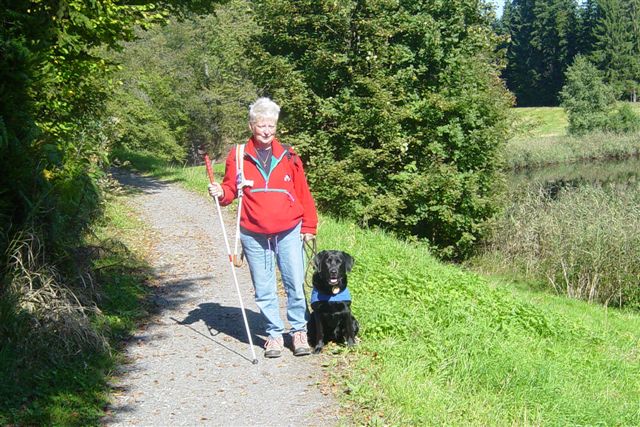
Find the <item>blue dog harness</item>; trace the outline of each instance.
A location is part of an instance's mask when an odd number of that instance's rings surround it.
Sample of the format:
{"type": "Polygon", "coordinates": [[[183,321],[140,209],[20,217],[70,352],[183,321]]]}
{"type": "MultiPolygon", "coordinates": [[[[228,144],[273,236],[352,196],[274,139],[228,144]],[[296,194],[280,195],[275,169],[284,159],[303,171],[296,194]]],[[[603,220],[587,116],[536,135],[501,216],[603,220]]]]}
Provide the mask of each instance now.
{"type": "Polygon", "coordinates": [[[337,294],[333,294],[329,295],[330,294],[321,293],[314,287],[311,294],[311,303],[320,302],[351,302],[351,296],[348,288],[346,288],[342,291],[337,294]]]}

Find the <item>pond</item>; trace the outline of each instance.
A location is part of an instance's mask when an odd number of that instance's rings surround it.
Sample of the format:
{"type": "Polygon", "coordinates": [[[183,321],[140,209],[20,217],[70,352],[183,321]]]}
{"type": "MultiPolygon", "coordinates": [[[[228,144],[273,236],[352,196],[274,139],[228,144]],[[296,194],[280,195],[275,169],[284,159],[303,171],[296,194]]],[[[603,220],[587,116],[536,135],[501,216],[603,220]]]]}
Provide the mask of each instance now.
{"type": "Polygon", "coordinates": [[[577,163],[547,166],[543,168],[511,172],[507,174],[508,184],[510,193],[522,190],[532,185],[539,186],[552,196],[562,189],[574,188],[586,186],[609,186],[614,185],[638,189],[640,178],[640,158],[631,158],[626,160],[577,163]]]}

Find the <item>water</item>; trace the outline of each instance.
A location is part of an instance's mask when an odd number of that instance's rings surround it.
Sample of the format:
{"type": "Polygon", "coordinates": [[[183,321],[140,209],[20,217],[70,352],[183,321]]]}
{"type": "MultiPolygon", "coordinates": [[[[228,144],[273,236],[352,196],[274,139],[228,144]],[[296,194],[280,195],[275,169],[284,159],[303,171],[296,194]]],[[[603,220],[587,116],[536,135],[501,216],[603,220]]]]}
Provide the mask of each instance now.
{"type": "Polygon", "coordinates": [[[512,172],[507,175],[510,194],[532,186],[542,187],[552,198],[561,189],[575,188],[587,186],[601,186],[605,187],[613,185],[636,189],[640,188],[640,157],[615,161],[589,162],[557,165],[531,170],[512,172]]]}

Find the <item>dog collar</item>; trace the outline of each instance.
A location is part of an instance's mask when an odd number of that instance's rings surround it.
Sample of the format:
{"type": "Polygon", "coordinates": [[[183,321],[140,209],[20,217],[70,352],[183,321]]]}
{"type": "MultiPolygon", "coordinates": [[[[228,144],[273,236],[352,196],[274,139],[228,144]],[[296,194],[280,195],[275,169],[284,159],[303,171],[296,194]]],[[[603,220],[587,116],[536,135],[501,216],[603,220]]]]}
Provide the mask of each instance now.
{"type": "Polygon", "coordinates": [[[311,295],[311,303],[318,302],[351,302],[351,296],[348,288],[346,288],[337,294],[333,295],[323,293],[319,292],[316,288],[313,288],[311,295]]]}

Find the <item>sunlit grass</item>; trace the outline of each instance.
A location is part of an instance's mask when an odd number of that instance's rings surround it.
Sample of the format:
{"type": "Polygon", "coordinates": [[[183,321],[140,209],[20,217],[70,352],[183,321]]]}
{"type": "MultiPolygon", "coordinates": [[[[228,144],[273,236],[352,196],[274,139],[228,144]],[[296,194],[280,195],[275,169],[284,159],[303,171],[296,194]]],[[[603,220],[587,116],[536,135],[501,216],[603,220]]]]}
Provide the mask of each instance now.
{"type": "Polygon", "coordinates": [[[521,107],[512,109],[513,117],[512,138],[519,139],[542,137],[556,137],[566,135],[568,124],[567,116],[564,110],[560,107],[521,107]]]}
{"type": "MultiPolygon", "coordinates": [[[[545,138],[555,138],[567,136],[568,124],[567,114],[562,107],[519,107],[511,109],[512,115],[512,130],[511,139],[522,140],[545,138]]],[[[640,114],[640,103],[630,103],[620,102],[619,105],[626,104],[632,107],[637,114],[640,114]]]]}
{"type": "Polygon", "coordinates": [[[496,285],[479,276],[440,263],[430,256],[426,247],[401,242],[383,233],[360,230],[353,225],[322,218],[319,234],[320,247],[346,250],[355,257],[356,263],[349,282],[354,296],[353,310],[363,326],[360,348],[351,354],[351,371],[339,373],[348,376],[345,382],[353,402],[361,408],[356,424],[407,425],[506,425],[639,424],[637,389],[640,385],[638,358],[640,316],[591,306],[546,295],[543,303],[533,301],[523,292],[496,285]]]}

